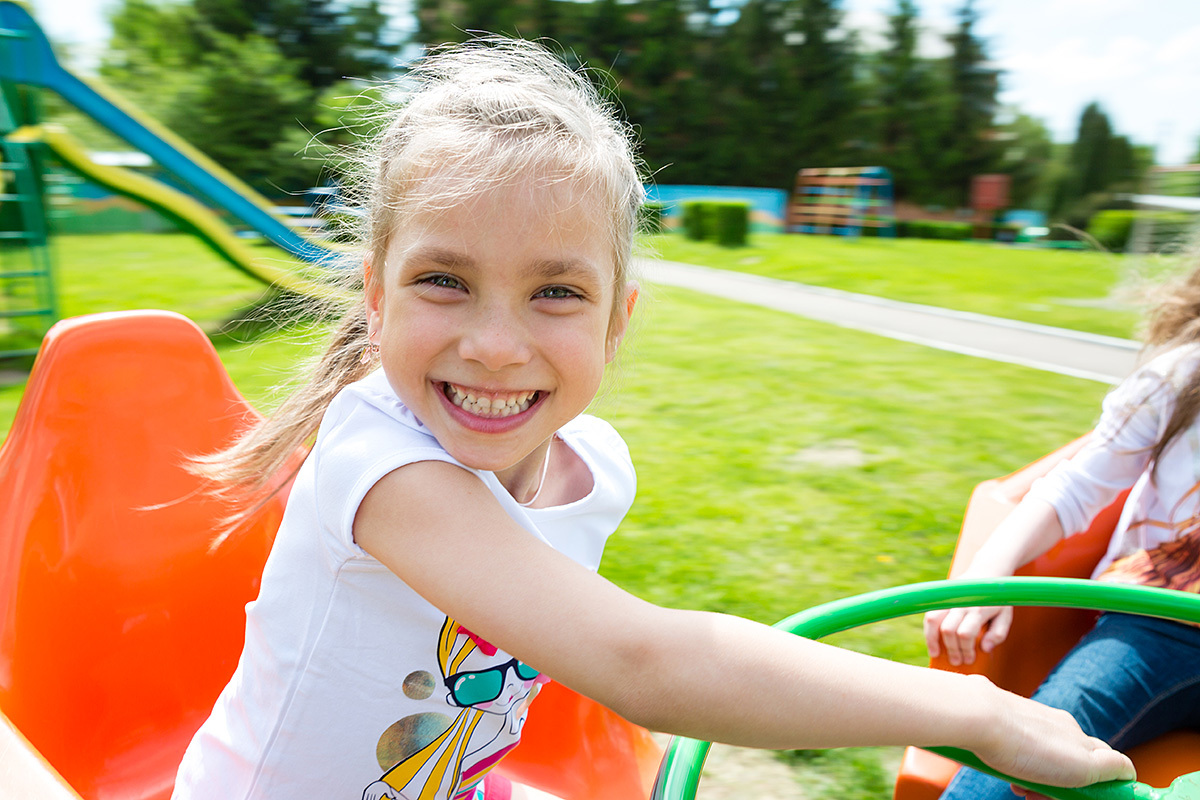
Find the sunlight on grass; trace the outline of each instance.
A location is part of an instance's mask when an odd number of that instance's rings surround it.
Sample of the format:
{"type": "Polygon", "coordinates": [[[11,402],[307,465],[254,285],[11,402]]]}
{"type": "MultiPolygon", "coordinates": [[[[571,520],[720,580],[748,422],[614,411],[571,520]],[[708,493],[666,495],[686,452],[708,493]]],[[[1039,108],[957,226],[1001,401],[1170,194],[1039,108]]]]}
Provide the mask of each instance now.
{"type": "Polygon", "coordinates": [[[987,243],[770,234],[755,234],[746,248],[730,248],[689,240],[677,233],[651,237],[646,244],[665,259],[745,272],[847,291],[1124,338],[1133,337],[1139,312],[1126,284],[1132,278],[1124,257],[1105,253],[1043,250],[987,243]]]}

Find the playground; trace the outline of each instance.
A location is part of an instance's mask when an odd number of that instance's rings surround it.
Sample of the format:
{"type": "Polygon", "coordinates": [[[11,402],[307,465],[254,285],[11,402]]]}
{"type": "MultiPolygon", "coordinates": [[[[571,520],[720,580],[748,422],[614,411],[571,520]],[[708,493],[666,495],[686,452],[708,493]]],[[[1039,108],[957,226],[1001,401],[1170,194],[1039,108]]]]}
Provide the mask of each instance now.
{"type": "MultiPolygon", "coordinates": [[[[802,609],[865,592],[943,578],[949,568],[964,507],[975,485],[1028,464],[1088,431],[1107,384],[934,350],[667,286],[651,286],[645,313],[595,410],[622,431],[637,459],[639,499],[606,553],[603,575],[653,603],[734,613],[770,624],[802,609]]],[[[322,321],[292,314],[268,283],[302,294],[322,291],[310,278],[329,253],[287,226],[236,180],[123,104],[26,52],[20,80],[61,93],[168,166],[206,202],[102,168],[67,133],[36,129],[12,118],[5,161],[35,170],[43,147],[63,166],[158,209],[182,227],[183,233],[31,237],[29,249],[55,252],[51,314],[35,303],[19,309],[38,319],[150,308],[176,311],[200,325],[217,354],[203,385],[229,380],[251,409],[270,411],[295,362],[325,330],[322,321]],[[268,244],[252,245],[230,233],[229,218],[260,232],[268,244]]],[[[1136,310],[1120,291],[1128,273],[1121,259],[1107,254],[1011,251],[993,260],[992,245],[767,235],[734,252],[668,235],[648,240],[647,247],[671,259],[1124,338],[1131,336],[1136,310]]],[[[783,753],[765,768],[808,798],[891,797],[899,749],[783,753]]],[[[833,643],[909,663],[926,663],[918,618],[910,616],[836,634],[833,643]]],[[[16,370],[0,384],[0,435],[8,436],[21,401],[55,393],[30,390],[26,375],[16,370]]],[[[0,452],[0,478],[11,484],[20,469],[14,435],[0,452]]],[[[0,2],[0,28],[19,29],[18,6],[0,2]]],[[[742,796],[755,779],[745,775],[735,788],[701,797],[742,796]]],[[[46,211],[17,198],[26,220],[46,211]]],[[[6,591],[14,592],[15,560],[3,578],[6,591]]],[[[77,393],[90,391],[85,382],[63,384],[77,393]]]]}

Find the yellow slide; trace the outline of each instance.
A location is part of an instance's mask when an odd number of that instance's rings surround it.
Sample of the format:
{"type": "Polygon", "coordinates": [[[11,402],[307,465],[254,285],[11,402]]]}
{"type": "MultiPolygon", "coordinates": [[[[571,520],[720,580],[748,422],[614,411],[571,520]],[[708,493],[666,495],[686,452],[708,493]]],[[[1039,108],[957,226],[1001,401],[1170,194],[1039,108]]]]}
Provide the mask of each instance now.
{"type": "Polygon", "coordinates": [[[303,273],[315,269],[276,250],[268,253],[257,252],[240,239],[217,215],[191,197],[169,186],[126,169],[95,163],[79,141],[58,126],[43,125],[22,127],[9,136],[11,141],[40,142],[47,146],[64,166],[81,176],[110,190],[145,204],[175,221],[180,227],[198,236],[236,268],[257,279],[284,290],[317,298],[328,298],[336,295],[338,290],[324,282],[304,277],[303,273]]]}

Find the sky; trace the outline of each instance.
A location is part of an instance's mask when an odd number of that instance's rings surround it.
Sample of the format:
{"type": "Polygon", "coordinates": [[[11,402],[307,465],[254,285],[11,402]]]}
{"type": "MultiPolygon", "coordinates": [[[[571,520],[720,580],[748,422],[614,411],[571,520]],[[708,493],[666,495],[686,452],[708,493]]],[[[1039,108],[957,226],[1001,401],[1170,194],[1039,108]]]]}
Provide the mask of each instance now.
{"type": "MultiPolygon", "coordinates": [[[[1001,102],[1042,120],[1056,141],[1073,142],[1080,114],[1088,102],[1099,102],[1118,133],[1156,148],[1158,164],[1175,165],[1194,160],[1200,144],[1200,0],[976,0],[980,16],[977,32],[985,41],[989,58],[1003,72],[1001,102]]],[[[32,0],[36,16],[54,40],[71,45],[84,62],[102,46],[108,35],[104,12],[113,0],[32,0]]],[[[879,42],[895,0],[842,0],[846,27],[857,30],[865,43],[879,42]]],[[[954,26],[954,12],[962,0],[916,0],[923,29],[923,51],[930,56],[946,53],[942,35],[954,26]]]]}

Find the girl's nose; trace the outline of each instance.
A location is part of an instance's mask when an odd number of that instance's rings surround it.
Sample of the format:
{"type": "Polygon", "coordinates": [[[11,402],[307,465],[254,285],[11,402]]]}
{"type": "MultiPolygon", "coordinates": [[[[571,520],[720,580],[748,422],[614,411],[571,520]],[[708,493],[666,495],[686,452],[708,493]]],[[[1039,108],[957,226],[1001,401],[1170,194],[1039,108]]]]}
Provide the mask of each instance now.
{"type": "Polygon", "coordinates": [[[459,353],[463,359],[477,362],[492,371],[526,363],[530,359],[531,351],[525,326],[518,316],[495,309],[484,310],[468,323],[460,338],[459,353]]]}

